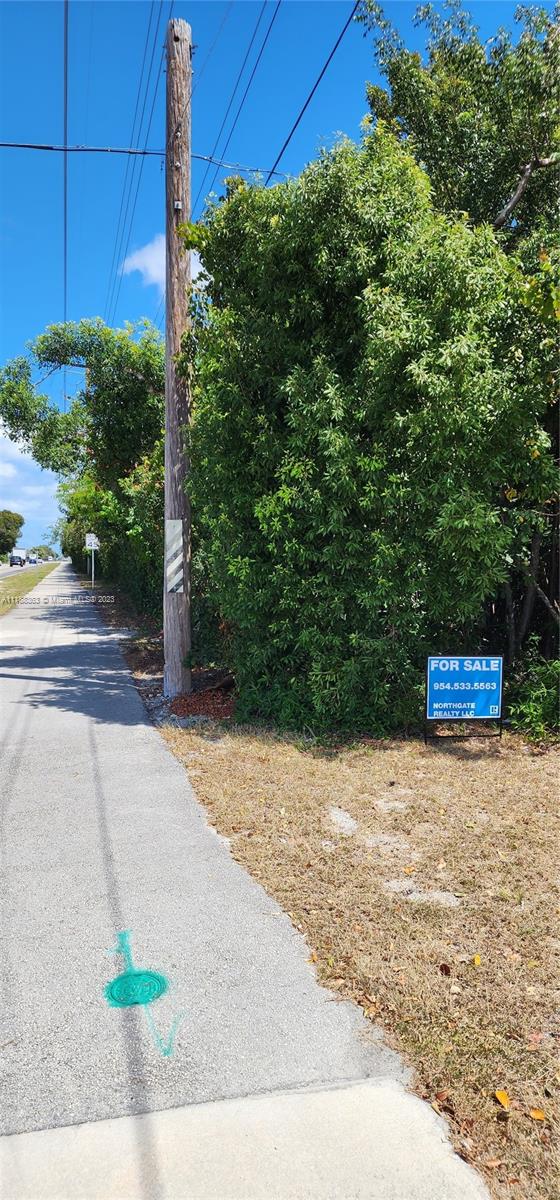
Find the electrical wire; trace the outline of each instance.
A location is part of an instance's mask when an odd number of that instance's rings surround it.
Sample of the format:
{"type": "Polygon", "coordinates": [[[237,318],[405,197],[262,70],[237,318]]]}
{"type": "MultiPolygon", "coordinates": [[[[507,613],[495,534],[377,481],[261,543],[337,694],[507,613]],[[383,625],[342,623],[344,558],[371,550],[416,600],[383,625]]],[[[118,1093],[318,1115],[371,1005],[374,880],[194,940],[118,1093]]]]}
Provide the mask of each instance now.
{"type": "MultiPolygon", "coordinates": [[[[127,162],[124,176],[118,217],[110,269],[109,274],[105,304],[105,312],[108,308],[113,274],[116,265],[117,247],[121,230],[121,225],[130,167],[130,157],[127,162]]],[[[152,0],[150,8],[141,69],[139,79],[130,139],[131,146],[133,146],[143,78],[153,14],[156,0],[152,0]]]]}
{"type": "MultiPolygon", "coordinates": [[[[276,6],[271,19],[244,93],[235,116],[226,142],[222,149],[222,155],[226,154],[242,110],[266,46],[281,5],[282,0],[277,0],[276,6]]],[[[212,192],[219,170],[219,164],[215,171],[208,192],[212,192]]]]}
{"type": "MultiPolygon", "coordinates": [[[[136,189],[130,217],[126,244],[122,258],[122,264],[126,261],[131,238],[134,219],[142,178],[145,158],[141,158],[136,189]]],[[[165,46],[163,46],[157,73],[151,109],[147,127],[144,148],[146,150],[152,123],[164,61],[165,53],[165,46]]],[[[115,318],[122,284],[123,274],[122,267],[118,274],[118,284],[112,310],[112,316],[109,323],[112,324],[115,318]]],[[[175,0],[172,0],[168,10],[167,24],[171,18],[175,0]]]]}
{"type": "Polygon", "coordinates": [[[346,32],[349,27],[360,4],[360,0],[356,0],[351,12],[328,57],[317,79],[295,121],[281,149],[264,184],[268,185],[292,138],[323,77],[346,32]]]}
{"type": "MultiPolygon", "coordinates": [[[[117,230],[112,268],[109,278],[108,295],[106,310],[108,320],[111,324],[110,314],[115,305],[114,300],[116,291],[120,289],[120,280],[118,265],[123,259],[122,252],[125,236],[128,212],[135,180],[136,163],[133,162],[128,182],[128,187],[123,188],[122,217],[122,225],[117,230]]],[[[138,123],[136,135],[136,145],[140,144],[141,132],[152,79],[152,71],[158,42],[162,11],[162,0],[159,0],[159,6],[155,22],[148,68],[146,76],[142,107],[138,123]]],[[[149,43],[151,22],[154,4],[150,9],[150,19],[147,32],[147,44],[149,43]]],[[[159,80],[161,64],[157,68],[156,79],[156,93],[159,80]]],[[[142,77],[139,84],[138,99],[142,88],[142,77]]]]}
{"type": "MultiPolygon", "coordinates": [[[[80,145],[68,146],[54,144],[34,143],[6,142],[0,141],[0,148],[11,148],[74,153],[105,153],[115,155],[125,155],[141,157],[157,157],[163,160],[165,156],[165,150],[132,147],[104,147],[80,145]]],[[[264,174],[268,173],[268,168],[249,166],[235,162],[228,161],[207,155],[192,153],[191,158],[200,161],[249,174],[264,174]]],[[[275,175],[286,178],[286,173],[275,171],[275,175]]]]}
{"type": "MultiPolygon", "coordinates": [[[[233,90],[230,97],[226,111],[211,153],[211,157],[215,156],[220,139],[232,106],[248,59],[267,5],[267,0],[263,0],[248,48],[237,76],[233,90]]],[[[193,215],[196,209],[208,175],[210,168],[211,167],[207,166],[194,203],[192,207],[193,215]]]]}

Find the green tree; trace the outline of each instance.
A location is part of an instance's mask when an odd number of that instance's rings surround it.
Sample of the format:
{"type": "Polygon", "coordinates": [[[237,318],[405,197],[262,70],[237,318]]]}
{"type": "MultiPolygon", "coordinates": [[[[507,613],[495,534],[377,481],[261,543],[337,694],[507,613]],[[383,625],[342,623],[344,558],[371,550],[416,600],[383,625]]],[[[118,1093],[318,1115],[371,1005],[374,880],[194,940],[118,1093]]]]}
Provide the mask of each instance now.
{"type": "Polygon", "coordinates": [[[17,543],[24,523],[24,518],[19,514],[6,509],[0,511],[0,555],[4,555],[10,551],[17,543]]]}
{"type": "Polygon", "coordinates": [[[191,439],[192,501],[219,611],[229,629],[243,712],[271,717],[283,723],[386,729],[418,718],[425,652],[509,644],[503,632],[507,593],[514,638],[533,586],[543,594],[530,618],[548,629],[554,612],[542,558],[532,558],[534,530],[546,541],[556,477],[547,424],[555,345],[546,321],[526,304],[524,276],[515,261],[503,253],[491,228],[451,219],[435,210],[428,178],[392,131],[381,122],[360,149],[347,141],[309,166],[299,179],[267,189],[231,184],[227,201],[209,208],[203,226],[185,232],[188,245],[196,238],[207,275],[195,307],[195,330],[185,349],[186,364],[195,366],[194,416],[191,439]]]}
{"type": "Polygon", "coordinates": [[[159,332],[147,322],[119,330],[110,329],[99,319],[51,326],[31,344],[28,356],[14,359],[0,371],[0,417],[9,435],[25,445],[38,463],[59,473],[72,475],[93,467],[99,481],[110,487],[135,466],[146,453],[150,453],[160,435],[163,421],[164,375],[164,348],[159,332]],[[40,385],[33,382],[33,371],[53,372],[65,366],[82,368],[85,380],[73,398],[66,414],[39,391],[40,385]]]}
{"type": "Polygon", "coordinates": [[[533,238],[537,250],[543,238],[547,247],[558,220],[558,165],[560,158],[560,42],[557,7],[554,15],[541,8],[519,6],[515,17],[521,28],[517,41],[503,28],[484,43],[468,13],[461,9],[460,0],[449,0],[441,16],[430,3],[419,6],[415,21],[428,32],[427,57],[408,50],[376,0],[364,0],[359,17],[375,34],[376,63],[387,81],[387,88],[369,84],[367,92],[372,117],[386,121],[428,172],[436,205],[449,214],[465,212],[474,223],[490,222],[508,247],[533,238]]]}
{"type": "Polygon", "coordinates": [[[46,559],[51,556],[56,557],[56,551],[50,546],[46,544],[41,544],[30,548],[29,548],[31,552],[44,559],[46,559]]]}
{"type": "Polygon", "coordinates": [[[159,333],[146,322],[119,330],[109,329],[100,319],[51,326],[31,344],[29,354],[8,363],[0,373],[0,418],[10,435],[25,445],[39,463],[61,475],[58,497],[63,516],[54,533],[79,569],[86,569],[85,534],[91,530],[98,534],[101,544],[99,559],[101,571],[125,589],[140,608],[156,612],[161,605],[161,563],[163,552],[163,464],[161,442],[163,422],[164,378],[164,348],[159,333]],[[40,390],[41,384],[34,384],[35,374],[59,370],[66,365],[83,369],[83,380],[64,414],[40,390]]]}

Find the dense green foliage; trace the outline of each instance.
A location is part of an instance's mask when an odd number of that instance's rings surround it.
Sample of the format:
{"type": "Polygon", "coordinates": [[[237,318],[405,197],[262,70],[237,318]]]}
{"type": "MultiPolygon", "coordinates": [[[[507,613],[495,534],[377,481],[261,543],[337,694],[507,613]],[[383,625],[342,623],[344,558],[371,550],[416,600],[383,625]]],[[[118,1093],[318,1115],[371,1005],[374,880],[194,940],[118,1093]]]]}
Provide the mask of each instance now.
{"type": "Polygon", "coordinates": [[[513,728],[523,733],[536,743],[546,740],[551,733],[557,733],[560,729],[559,694],[560,682],[560,662],[557,658],[549,661],[543,660],[534,644],[528,648],[522,661],[514,672],[506,696],[509,717],[513,728]]]}
{"type": "Polygon", "coordinates": [[[86,569],[85,534],[94,531],[101,541],[99,563],[102,574],[119,584],[141,610],[157,614],[161,607],[163,536],[163,470],[162,441],[164,378],[164,347],[157,331],[145,323],[138,328],[109,329],[99,320],[50,326],[31,346],[29,357],[10,362],[0,374],[0,416],[9,434],[25,444],[38,462],[62,475],[59,497],[64,516],[57,527],[63,549],[81,570],[86,569]],[[33,383],[34,370],[56,370],[66,365],[83,368],[83,382],[64,414],[33,383]]]}
{"type": "Polygon", "coordinates": [[[0,555],[4,555],[14,548],[19,538],[24,522],[24,518],[19,514],[6,509],[0,510],[0,555]]]}
{"type": "Polygon", "coordinates": [[[373,117],[387,122],[425,168],[431,180],[435,205],[450,214],[465,213],[476,223],[487,222],[500,227],[506,246],[517,246],[528,239],[537,250],[543,237],[546,245],[558,221],[558,165],[560,161],[560,45],[558,13],[521,5],[515,15],[522,29],[515,42],[510,31],[502,28],[485,44],[467,12],[462,11],[459,0],[450,0],[441,16],[429,3],[417,9],[417,23],[428,30],[427,57],[408,50],[376,0],[364,0],[359,17],[375,34],[376,63],[387,79],[388,88],[368,85],[368,100],[373,117]],[[512,208],[508,207],[522,188],[512,208]]]}
{"type": "MultiPolygon", "coordinates": [[[[505,605],[519,607],[548,636],[549,609],[528,604],[532,538],[545,539],[555,474],[547,423],[556,346],[547,326],[525,303],[524,277],[487,226],[473,229],[434,211],[428,178],[382,123],[360,149],[346,142],[310,166],[298,180],[266,190],[232,181],[227,202],[209,209],[204,225],[186,235],[198,244],[208,279],[198,298],[194,333],[186,354],[196,362],[196,383],[192,440],[192,499],[220,613],[228,626],[244,714],[262,714],[287,724],[387,729],[417,720],[425,653],[504,645],[505,605]]],[[[540,575],[530,586],[549,586],[540,575]]]]}
{"type": "MultiPolygon", "coordinates": [[[[558,137],[558,32],[546,12],[520,9],[521,38],[500,31],[487,45],[454,0],[443,19],[427,4],[418,13],[430,32],[426,58],[408,52],[374,0],[364,0],[361,17],[377,36],[375,53],[388,87],[368,87],[370,110],[362,146],[345,141],[310,165],[298,179],[267,189],[232,178],[224,202],[210,205],[201,224],[185,228],[185,244],[199,251],[205,271],[192,297],[193,325],[183,347],[184,368],[194,372],[193,422],[189,437],[193,523],[193,662],[226,654],[238,680],[239,715],[266,717],[288,726],[382,731],[416,725],[422,710],[423,669],[427,653],[504,652],[510,669],[512,714],[517,726],[538,738],[553,718],[558,597],[557,425],[554,405],[558,374],[556,321],[560,308],[560,255],[556,225],[558,137]]],[[[85,532],[99,535],[101,573],[121,586],[143,612],[162,612],[164,345],[150,325],[113,331],[95,320],[52,326],[0,374],[0,420],[41,464],[61,474],[61,546],[85,569],[85,532]],[[66,366],[82,368],[83,380],[65,414],[52,405],[33,378],[66,366]]]]}

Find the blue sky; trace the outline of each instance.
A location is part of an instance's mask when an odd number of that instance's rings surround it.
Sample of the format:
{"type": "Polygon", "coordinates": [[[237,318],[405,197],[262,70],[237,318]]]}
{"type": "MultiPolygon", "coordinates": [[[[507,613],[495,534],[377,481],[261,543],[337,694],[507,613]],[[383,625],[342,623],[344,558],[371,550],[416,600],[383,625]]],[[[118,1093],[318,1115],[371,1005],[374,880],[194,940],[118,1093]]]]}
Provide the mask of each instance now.
{"type": "MultiPolygon", "coordinates": [[[[107,294],[117,295],[114,324],[145,317],[162,319],[164,163],[158,156],[144,161],[133,221],[132,204],[120,252],[115,237],[127,160],[118,156],[70,154],[69,158],[68,319],[108,315],[107,294]]],[[[69,18],[69,144],[129,146],[142,62],[149,27],[147,63],[154,57],[140,144],[144,145],[148,118],[158,78],[149,147],[164,146],[164,76],[159,67],[170,4],[140,0],[71,0],[69,18]]],[[[0,149],[0,363],[24,351],[27,342],[63,316],[63,163],[62,154],[0,149]]],[[[270,167],[352,8],[350,0],[283,0],[227,153],[227,160],[264,168],[270,167]]],[[[58,0],[5,0],[0,5],[0,141],[63,142],[63,4],[58,0]]],[[[194,41],[193,152],[210,155],[262,6],[260,0],[175,0],[172,15],[190,21],[194,41]]],[[[350,27],[279,168],[297,174],[319,149],[341,132],[358,139],[365,108],[365,81],[375,78],[370,40],[356,24],[350,27]]],[[[38,542],[57,515],[54,477],[41,470],[0,434],[0,508],[14,508],[27,518],[21,544],[38,542]]],[[[513,23],[514,3],[482,0],[467,5],[485,36],[513,23]]],[[[402,0],[384,5],[409,47],[422,48],[422,35],[411,22],[417,4],[402,0]]],[[[222,141],[223,145],[275,6],[275,0],[268,1],[222,141]]],[[[203,180],[204,164],[193,162],[193,200],[203,180]]],[[[62,403],[62,378],[53,377],[50,395],[62,403]]],[[[68,392],[78,383],[69,371],[68,392]]]]}

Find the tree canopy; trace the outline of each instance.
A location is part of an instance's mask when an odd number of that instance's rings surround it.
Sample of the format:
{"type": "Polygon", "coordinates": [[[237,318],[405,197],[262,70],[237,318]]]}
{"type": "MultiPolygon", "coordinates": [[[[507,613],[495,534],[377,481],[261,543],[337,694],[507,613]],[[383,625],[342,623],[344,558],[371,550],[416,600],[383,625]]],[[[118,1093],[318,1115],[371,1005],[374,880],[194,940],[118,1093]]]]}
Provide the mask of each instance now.
{"type": "Polygon", "coordinates": [[[15,547],[19,538],[24,522],[24,518],[19,514],[6,509],[0,510],[0,555],[4,555],[15,547]]]}
{"type": "Polygon", "coordinates": [[[118,330],[109,329],[99,318],[51,326],[31,343],[28,355],[11,361],[0,372],[0,416],[9,435],[26,446],[40,465],[62,474],[76,474],[87,466],[95,471],[99,481],[111,487],[150,451],[160,435],[163,419],[164,372],[164,348],[159,332],[147,323],[118,330]],[[83,369],[83,383],[73,397],[67,412],[63,412],[40,391],[41,383],[33,383],[33,373],[38,369],[49,374],[66,366],[83,369]]]}
{"type": "Polygon", "coordinates": [[[230,628],[243,708],[295,724],[391,727],[419,715],[423,657],[452,645],[501,645],[507,616],[512,656],[527,612],[535,619],[535,585],[543,592],[537,623],[549,621],[547,559],[531,547],[548,539],[555,474],[549,430],[550,375],[555,370],[555,343],[544,321],[527,306],[523,275],[487,225],[473,228],[465,219],[452,220],[434,207],[429,179],[391,128],[382,121],[360,148],[346,141],[308,167],[298,179],[267,190],[232,181],[226,202],[209,207],[203,226],[186,232],[189,245],[196,238],[207,275],[186,357],[195,367],[194,417],[191,443],[193,508],[203,536],[220,612],[230,628]]]}
{"type": "Polygon", "coordinates": [[[389,86],[368,85],[367,94],[372,117],[386,121],[428,172],[436,205],[448,214],[466,213],[474,223],[488,222],[501,232],[506,245],[514,246],[531,236],[548,249],[558,221],[558,167],[560,160],[560,34],[557,12],[521,5],[515,15],[521,30],[517,39],[505,28],[483,43],[469,14],[461,9],[460,0],[449,0],[441,16],[430,3],[419,6],[415,22],[428,30],[427,58],[408,49],[376,0],[363,0],[359,18],[375,33],[375,59],[389,86]]]}
{"type": "Polygon", "coordinates": [[[164,375],[164,346],[158,331],[147,323],[113,330],[98,319],[51,326],[31,344],[28,356],[11,361],[0,373],[0,416],[8,433],[26,446],[38,463],[57,472],[62,478],[58,494],[63,516],[56,529],[64,552],[71,554],[77,567],[85,567],[84,534],[92,530],[101,540],[100,565],[105,574],[123,586],[139,606],[156,612],[161,600],[161,565],[163,534],[163,468],[161,440],[163,424],[164,375]],[[42,376],[65,366],[79,367],[84,373],[66,412],[62,412],[33,381],[39,370],[42,376]]]}

